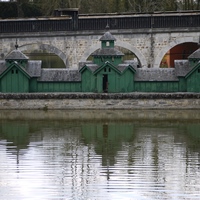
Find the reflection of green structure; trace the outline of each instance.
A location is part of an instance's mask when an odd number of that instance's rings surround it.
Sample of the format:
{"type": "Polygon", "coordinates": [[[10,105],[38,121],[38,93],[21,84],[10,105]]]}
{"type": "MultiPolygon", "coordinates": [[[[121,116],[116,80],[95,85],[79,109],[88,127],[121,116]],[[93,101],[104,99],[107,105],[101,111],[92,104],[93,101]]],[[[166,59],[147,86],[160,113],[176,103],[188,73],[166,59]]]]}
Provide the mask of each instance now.
{"type": "Polygon", "coordinates": [[[28,57],[18,50],[18,46],[16,44],[16,49],[7,55],[5,61],[0,61],[0,92],[7,93],[26,93],[30,92],[34,93],[39,92],[95,92],[100,93],[105,92],[114,93],[141,92],[200,92],[200,66],[199,62],[200,58],[200,49],[199,49],[187,58],[188,60],[175,61],[175,68],[161,68],[157,69],[153,68],[140,68],[140,64],[133,60],[127,61],[123,61],[124,54],[115,47],[115,40],[116,40],[110,32],[106,32],[100,39],[101,43],[101,48],[92,53],[93,61],[81,63],[79,69],[55,69],[41,69],[41,61],[32,61],[28,59],[28,57]]]}
{"type": "Polygon", "coordinates": [[[9,122],[5,122],[1,124],[1,130],[0,137],[5,138],[9,143],[10,141],[12,146],[16,146],[18,150],[19,149],[26,148],[29,143],[29,125],[25,123],[9,122]]]}
{"type": "Polygon", "coordinates": [[[82,125],[82,133],[86,144],[92,144],[95,146],[95,150],[97,154],[102,155],[102,165],[105,166],[110,165],[114,165],[115,163],[115,157],[118,152],[121,148],[123,142],[129,142],[133,140],[135,136],[134,133],[134,125],[130,124],[120,124],[115,123],[111,124],[86,124],[82,125]]]}
{"type": "Polygon", "coordinates": [[[185,128],[187,135],[187,143],[188,141],[187,145],[191,148],[189,149],[199,149],[200,145],[199,147],[200,139],[200,124],[198,123],[191,123],[193,124],[188,124],[185,128]]]}

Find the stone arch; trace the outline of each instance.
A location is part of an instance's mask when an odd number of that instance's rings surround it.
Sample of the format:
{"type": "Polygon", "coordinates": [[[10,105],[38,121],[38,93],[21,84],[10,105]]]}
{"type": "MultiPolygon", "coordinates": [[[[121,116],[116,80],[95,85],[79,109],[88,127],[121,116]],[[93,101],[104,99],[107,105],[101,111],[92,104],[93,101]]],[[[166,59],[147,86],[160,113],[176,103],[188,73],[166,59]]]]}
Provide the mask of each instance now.
{"type": "Polygon", "coordinates": [[[19,45],[19,49],[23,52],[23,51],[27,51],[31,50],[30,51],[35,49],[40,50],[46,50],[48,52],[56,54],[57,56],[61,58],[61,61],[62,59],[65,65],[67,69],[68,67],[69,69],[69,64],[68,59],[64,53],[62,51],[55,47],[47,44],[37,43],[30,43],[32,44],[27,44],[20,46],[19,45]]]}
{"type": "MultiPolygon", "coordinates": [[[[140,61],[142,67],[147,67],[147,63],[146,59],[142,53],[135,47],[131,45],[128,43],[121,41],[116,41],[115,44],[117,46],[119,46],[129,50],[135,54],[139,60],[139,63],[140,61]]],[[[81,62],[85,62],[90,55],[96,50],[100,48],[101,48],[101,44],[99,41],[97,44],[92,46],[92,47],[87,49],[83,55],[80,61],[81,62]]]]}
{"type": "Polygon", "coordinates": [[[169,43],[169,44],[159,51],[158,55],[157,55],[153,65],[154,68],[159,68],[161,62],[166,53],[171,49],[177,45],[184,43],[190,42],[197,43],[199,42],[195,41],[190,37],[181,37],[183,38],[178,38],[175,40],[169,43]]]}
{"type": "Polygon", "coordinates": [[[80,61],[81,62],[85,62],[90,55],[96,50],[100,48],[101,48],[101,44],[99,41],[97,44],[93,45],[89,48],[86,50],[85,51],[80,61]]]}

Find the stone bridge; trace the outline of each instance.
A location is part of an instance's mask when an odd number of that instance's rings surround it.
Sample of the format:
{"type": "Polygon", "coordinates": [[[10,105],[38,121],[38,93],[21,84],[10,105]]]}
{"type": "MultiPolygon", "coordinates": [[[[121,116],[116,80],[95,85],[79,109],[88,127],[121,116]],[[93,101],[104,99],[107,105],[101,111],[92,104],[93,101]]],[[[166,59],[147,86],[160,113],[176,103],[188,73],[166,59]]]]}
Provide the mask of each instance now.
{"type": "MultiPolygon", "coordinates": [[[[82,31],[78,30],[70,31],[58,31],[34,32],[12,33],[0,33],[0,59],[4,59],[5,55],[15,48],[16,40],[21,51],[25,53],[36,52],[49,52],[58,55],[64,62],[67,68],[77,68],[80,62],[86,61],[90,54],[100,47],[100,43],[99,38],[108,30],[86,30],[82,31]]],[[[114,29],[110,31],[116,39],[116,46],[122,47],[133,52],[140,62],[141,67],[150,67],[159,68],[161,62],[165,54],[171,49],[179,44],[188,43],[194,43],[199,44],[200,36],[200,25],[196,27],[155,28],[135,29],[114,29]]]]}

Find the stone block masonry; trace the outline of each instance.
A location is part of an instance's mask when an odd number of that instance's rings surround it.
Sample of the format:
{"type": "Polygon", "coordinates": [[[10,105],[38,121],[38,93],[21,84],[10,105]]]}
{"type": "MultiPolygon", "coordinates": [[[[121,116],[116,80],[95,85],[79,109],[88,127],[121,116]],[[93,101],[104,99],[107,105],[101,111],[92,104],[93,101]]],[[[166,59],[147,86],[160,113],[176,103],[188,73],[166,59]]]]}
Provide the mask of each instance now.
{"type": "MultiPolygon", "coordinates": [[[[85,62],[90,55],[96,50],[100,48],[100,44],[99,39],[105,32],[105,30],[100,30],[96,31],[92,30],[88,30],[86,31],[81,31],[69,32],[67,33],[62,31],[48,32],[43,33],[39,32],[11,33],[1,33],[0,38],[0,51],[1,59],[4,59],[7,54],[15,48],[16,38],[18,39],[19,49],[24,53],[30,53],[34,51],[41,52],[47,52],[52,53],[60,57],[63,61],[67,68],[78,68],[80,62],[85,62]]],[[[127,29],[111,30],[112,34],[117,38],[116,45],[117,46],[127,49],[132,52],[133,52],[140,62],[142,67],[146,67],[150,66],[154,68],[159,68],[162,59],[167,52],[172,48],[177,45],[189,42],[194,43],[199,43],[199,34],[200,28],[196,27],[184,28],[177,27],[172,29],[170,28],[157,28],[152,30],[142,29],[127,29]]]]}
{"type": "Polygon", "coordinates": [[[120,93],[111,94],[101,93],[103,94],[87,93],[41,93],[13,94],[8,94],[0,93],[0,110],[91,110],[96,110],[94,109],[103,110],[119,110],[123,109],[132,110],[137,110],[141,109],[145,110],[152,109],[163,109],[172,110],[176,109],[178,110],[191,109],[200,110],[200,93],[128,93],[124,94],[120,93]]]}

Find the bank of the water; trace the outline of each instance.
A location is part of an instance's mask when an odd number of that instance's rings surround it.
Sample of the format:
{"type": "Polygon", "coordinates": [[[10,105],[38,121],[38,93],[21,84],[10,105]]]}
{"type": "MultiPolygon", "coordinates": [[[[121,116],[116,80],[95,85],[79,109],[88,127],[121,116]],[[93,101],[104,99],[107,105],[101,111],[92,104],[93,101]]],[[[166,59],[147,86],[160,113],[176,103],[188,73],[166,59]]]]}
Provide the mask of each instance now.
{"type": "Polygon", "coordinates": [[[131,110],[140,109],[176,109],[180,110],[185,109],[200,109],[200,93],[124,93],[114,93],[110,94],[106,93],[50,93],[16,93],[8,94],[0,93],[0,110],[17,109],[50,110],[64,110],[62,109],[70,110],[93,109],[93,110],[98,109],[103,110],[108,109],[112,109],[116,110],[125,109],[131,110]]]}

